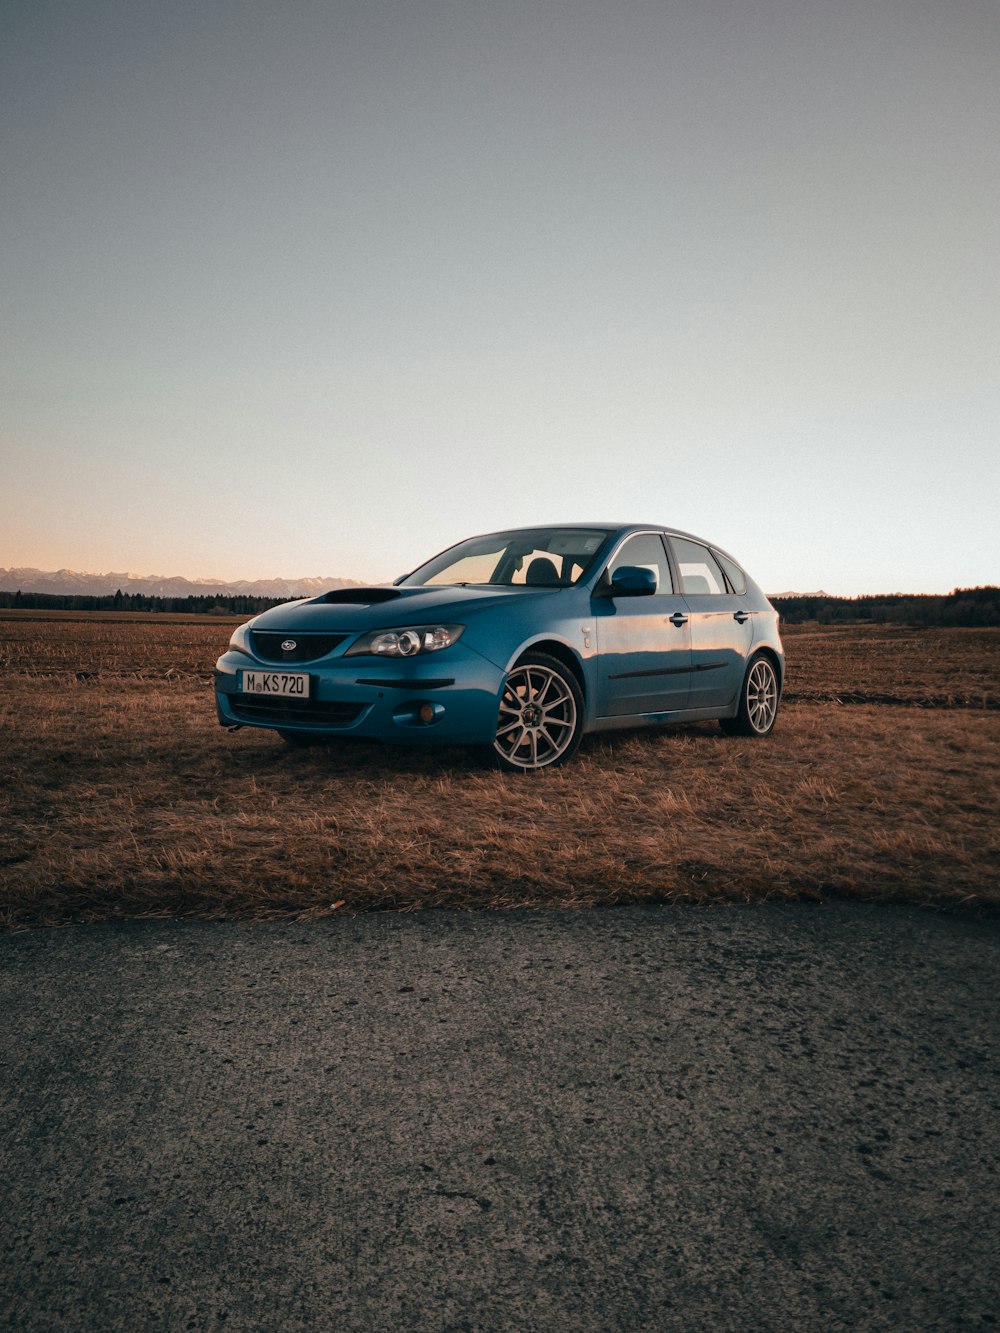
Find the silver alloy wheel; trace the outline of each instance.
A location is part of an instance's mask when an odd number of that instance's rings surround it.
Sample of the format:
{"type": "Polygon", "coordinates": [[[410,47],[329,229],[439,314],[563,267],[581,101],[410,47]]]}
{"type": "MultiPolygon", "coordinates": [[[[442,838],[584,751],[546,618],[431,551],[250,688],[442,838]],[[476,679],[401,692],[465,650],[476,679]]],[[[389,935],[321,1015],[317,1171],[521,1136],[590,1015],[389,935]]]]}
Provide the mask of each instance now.
{"type": "Polygon", "coordinates": [[[745,686],[745,703],[747,715],[750,725],[756,733],[763,735],[772,727],[777,710],[778,692],[777,678],[773,667],[766,657],[761,657],[752,666],[748,674],[745,686]]]}
{"type": "Polygon", "coordinates": [[[564,675],[548,665],[526,662],[514,668],[509,674],[500,701],[494,750],[506,765],[527,770],[541,768],[557,762],[570,748],[577,734],[579,713],[576,696],[564,675]]]}

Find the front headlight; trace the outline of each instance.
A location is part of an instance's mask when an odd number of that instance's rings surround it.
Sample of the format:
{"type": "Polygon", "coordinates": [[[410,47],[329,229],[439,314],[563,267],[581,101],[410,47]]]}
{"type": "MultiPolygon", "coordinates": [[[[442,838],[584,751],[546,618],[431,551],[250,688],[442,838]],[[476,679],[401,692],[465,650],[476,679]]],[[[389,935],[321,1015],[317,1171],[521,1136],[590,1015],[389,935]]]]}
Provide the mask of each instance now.
{"type": "Polygon", "coordinates": [[[248,635],[251,623],[253,622],[249,621],[235,628],[229,643],[229,650],[236,650],[252,656],[252,651],[250,647],[248,635]]]}
{"type": "Polygon", "coordinates": [[[407,658],[423,653],[440,651],[453,645],[462,636],[465,626],[448,625],[406,627],[374,631],[364,635],[346,651],[345,656],[360,655],[370,655],[394,658],[407,658]]]}

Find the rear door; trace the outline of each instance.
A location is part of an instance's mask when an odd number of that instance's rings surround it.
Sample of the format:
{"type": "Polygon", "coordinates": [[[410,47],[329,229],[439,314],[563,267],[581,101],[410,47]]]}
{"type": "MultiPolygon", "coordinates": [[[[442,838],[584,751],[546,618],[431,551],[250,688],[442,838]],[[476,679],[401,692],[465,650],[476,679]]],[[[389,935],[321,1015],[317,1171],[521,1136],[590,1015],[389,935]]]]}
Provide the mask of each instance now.
{"type": "Polygon", "coordinates": [[[689,615],[683,597],[675,591],[662,534],[650,532],[631,535],[617,550],[595,590],[591,605],[598,646],[598,716],[607,717],[676,711],[687,706],[691,666],[689,615]],[[640,596],[611,596],[607,593],[611,573],[623,566],[641,566],[655,571],[657,578],[657,593],[640,596]]]}
{"type": "Polygon", "coordinates": [[[669,541],[685,604],[690,617],[691,651],[691,681],[688,706],[692,708],[726,708],[734,701],[741,685],[753,634],[752,619],[743,599],[731,593],[718,562],[706,546],[689,539],[671,536],[669,541]]]}

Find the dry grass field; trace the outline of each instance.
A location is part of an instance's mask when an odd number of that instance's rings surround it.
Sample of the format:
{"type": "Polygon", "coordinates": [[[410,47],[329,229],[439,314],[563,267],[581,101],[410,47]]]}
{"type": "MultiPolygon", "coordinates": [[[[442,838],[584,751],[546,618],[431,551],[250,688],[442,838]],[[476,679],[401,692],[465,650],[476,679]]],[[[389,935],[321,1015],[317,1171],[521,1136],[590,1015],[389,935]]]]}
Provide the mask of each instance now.
{"type": "Polygon", "coordinates": [[[292,752],[270,732],[225,733],[215,722],[209,674],[235,619],[7,611],[0,620],[0,919],[8,926],[131,917],[314,917],[373,908],[587,906],[643,901],[758,901],[839,894],[944,906],[1000,904],[1000,631],[798,627],[787,631],[788,693],[775,733],[767,742],[723,738],[714,724],[586,739],[577,758],[563,769],[529,776],[500,775],[469,751],[388,749],[360,741],[292,752]]]}

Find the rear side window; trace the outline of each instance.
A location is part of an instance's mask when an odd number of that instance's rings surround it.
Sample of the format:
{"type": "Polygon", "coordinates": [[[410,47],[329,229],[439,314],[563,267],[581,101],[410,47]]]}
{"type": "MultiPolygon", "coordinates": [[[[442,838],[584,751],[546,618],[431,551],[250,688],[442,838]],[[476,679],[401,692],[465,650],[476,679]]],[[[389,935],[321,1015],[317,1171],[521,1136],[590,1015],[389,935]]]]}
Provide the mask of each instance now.
{"type": "Polygon", "coordinates": [[[681,591],[686,595],[725,594],[727,590],[724,577],[718,564],[708,548],[686,539],[670,537],[681,579],[681,591]]]}
{"type": "Polygon", "coordinates": [[[746,577],[744,573],[734,562],[718,552],[712,552],[724,570],[734,591],[738,595],[746,594],[747,586],[746,577]]]}

